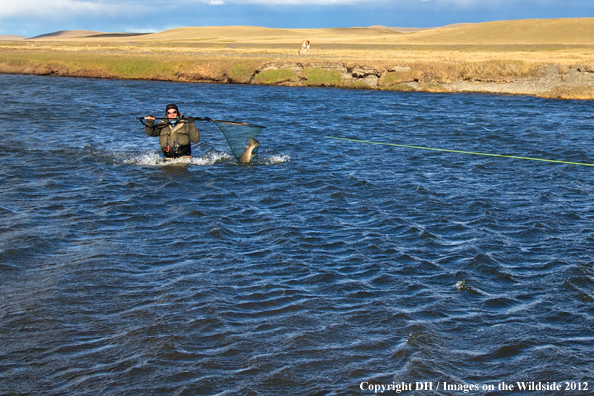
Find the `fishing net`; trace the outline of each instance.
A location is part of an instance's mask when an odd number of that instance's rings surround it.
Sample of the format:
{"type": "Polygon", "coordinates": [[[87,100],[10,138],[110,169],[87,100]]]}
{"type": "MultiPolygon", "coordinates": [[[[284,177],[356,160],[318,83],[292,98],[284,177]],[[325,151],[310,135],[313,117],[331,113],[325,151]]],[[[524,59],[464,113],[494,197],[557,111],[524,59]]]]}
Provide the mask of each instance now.
{"type": "Polygon", "coordinates": [[[250,138],[256,139],[261,131],[266,127],[240,122],[212,120],[222,133],[227,141],[234,155],[238,160],[244,152],[249,143],[250,138]]]}
{"type": "MultiPolygon", "coordinates": [[[[239,159],[249,144],[250,138],[256,139],[261,131],[266,127],[250,124],[244,122],[213,120],[207,117],[203,118],[197,117],[191,117],[196,121],[212,121],[222,133],[227,141],[229,146],[231,149],[234,156],[239,159]]],[[[137,119],[145,126],[145,117],[134,117],[137,119]]],[[[169,120],[169,118],[157,118],[154,120],[169,120]]]]}

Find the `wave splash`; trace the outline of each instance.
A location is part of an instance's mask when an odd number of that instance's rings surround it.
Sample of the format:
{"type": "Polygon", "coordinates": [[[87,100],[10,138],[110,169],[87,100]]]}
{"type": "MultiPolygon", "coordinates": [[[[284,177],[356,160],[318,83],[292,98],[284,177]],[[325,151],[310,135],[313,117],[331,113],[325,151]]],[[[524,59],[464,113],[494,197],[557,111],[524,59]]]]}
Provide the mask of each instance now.
{"type": "MultiPolygon", "coordinates": [[[[116,163],[121,161],[121,163],[125,164],[145,166],[158,166],[191,165],[204,166],[220,164],[238,164],[237,160],[231,155],[227,153],[215,150],[211,150],[201,155],[190,158],[192,159],[182,158],[170,160],[165,160],[163,156],[157,152],[129,155],[131,154],[116,154],[116,163]]],[[[252,162],[253,165],[263,165],[272,166],[290,162],[290,156],[286,154],[278,154],[270,156],[258,156],[252,162]]]]}

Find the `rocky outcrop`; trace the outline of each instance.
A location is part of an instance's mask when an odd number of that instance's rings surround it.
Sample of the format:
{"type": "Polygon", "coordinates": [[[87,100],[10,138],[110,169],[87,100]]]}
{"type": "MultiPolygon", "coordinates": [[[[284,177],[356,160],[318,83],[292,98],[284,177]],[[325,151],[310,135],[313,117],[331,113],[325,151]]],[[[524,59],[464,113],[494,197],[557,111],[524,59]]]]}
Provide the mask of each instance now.
{"type": "Polygon", "coordinates": [[[268,62],[254,72],[248,83],[257,84],[290,85],[313,85],[335,87],[347,87],[356,88],[377,89],[382,87],[381,79],[392,71],[411,72],[410,67],[400,66],[387,70],[379,70],[369,66],[357,64],[349,64],[341,62],[313,62],[306,64],[298,62],[268,62]]]}

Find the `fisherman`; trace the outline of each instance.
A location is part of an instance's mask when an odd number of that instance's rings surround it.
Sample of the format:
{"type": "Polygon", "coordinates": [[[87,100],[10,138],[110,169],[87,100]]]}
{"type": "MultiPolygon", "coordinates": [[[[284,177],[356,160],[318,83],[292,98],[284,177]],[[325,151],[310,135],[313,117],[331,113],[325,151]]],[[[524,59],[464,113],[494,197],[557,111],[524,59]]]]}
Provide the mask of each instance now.
{"type": "Polygon", "coordinates": [[[144,117],[145,133],[150,136],[159,137],[160,146],[166,160],[178,158],[191,158],[191,142],[198,142],[200,139],[200,134],[194,123],[195,119],[191,116],[187,118],[179,112],[177,104],[168,104],[166,107],[166,118],[155,124],[155,117],[151,115],[144,117]]]}

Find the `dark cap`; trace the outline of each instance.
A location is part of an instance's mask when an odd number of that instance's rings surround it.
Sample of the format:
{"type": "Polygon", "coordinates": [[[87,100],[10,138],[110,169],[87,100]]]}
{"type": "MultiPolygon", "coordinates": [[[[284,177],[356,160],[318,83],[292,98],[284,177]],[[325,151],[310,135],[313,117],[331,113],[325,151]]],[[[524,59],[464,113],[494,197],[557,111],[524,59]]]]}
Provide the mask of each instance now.
{"type": "Polygon", "coordinates": [[[175,109],[179,114],[179,112],[178,108],[176,104],[168,104],[166,107],[166,112],[171,109],[175,109]]]}

